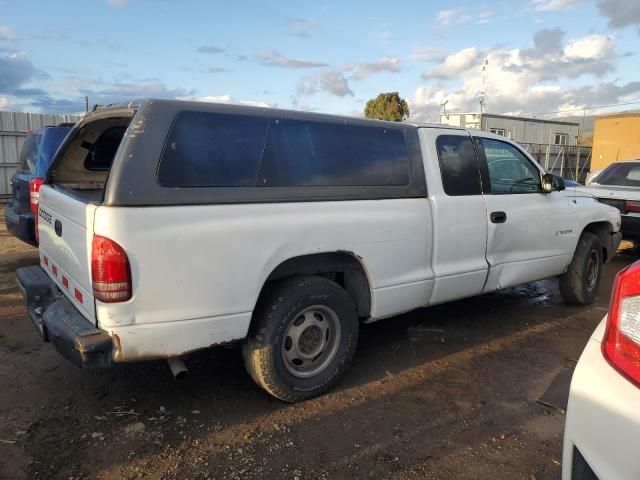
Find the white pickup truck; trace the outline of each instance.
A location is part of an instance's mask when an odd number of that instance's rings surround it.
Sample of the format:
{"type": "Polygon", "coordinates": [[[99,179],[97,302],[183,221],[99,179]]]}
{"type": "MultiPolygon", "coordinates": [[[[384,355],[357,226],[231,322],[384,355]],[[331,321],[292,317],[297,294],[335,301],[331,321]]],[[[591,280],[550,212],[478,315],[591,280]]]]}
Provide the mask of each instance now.
{"type": "Polygon", "coordinates": [[[261,387],[283,401],[297,401],[322,393],[334,385],[354,357],[360,325],[409,311],[557,275],[565,300],[586,305],[594,300],[603,263],[613,256],[620,240],[618,210],[564,188],[563,180],[546,173],[517,144],[496,135],[441,125],[397,123],[262,108],[146,99],[140,103],[98,109],[79,122],[58,151],[40,192],[39,217],[40,265],[17,270],[17,278],[26,299],[29,315],[44,337],[67,358],[83,367],[104,367],[113,363],[154,359],[177,359],[192,351],[231,342],[241,343],[248,372],[261,387]]]}

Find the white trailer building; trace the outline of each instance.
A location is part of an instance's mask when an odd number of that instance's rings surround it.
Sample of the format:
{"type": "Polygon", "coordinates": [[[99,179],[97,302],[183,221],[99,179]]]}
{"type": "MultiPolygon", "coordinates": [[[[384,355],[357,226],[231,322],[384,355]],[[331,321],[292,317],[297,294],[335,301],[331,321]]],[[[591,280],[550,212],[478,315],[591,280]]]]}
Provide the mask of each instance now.
{"type": "Polygon", "coordinates": [[[579,123],[513,116],[484,113],[442,113],[440,117],[440,123],[444,124],[488,131],[505,137],[520,143],[529,144],[556,145],[577,145],[577,140],[579,133],[579,123]]]}

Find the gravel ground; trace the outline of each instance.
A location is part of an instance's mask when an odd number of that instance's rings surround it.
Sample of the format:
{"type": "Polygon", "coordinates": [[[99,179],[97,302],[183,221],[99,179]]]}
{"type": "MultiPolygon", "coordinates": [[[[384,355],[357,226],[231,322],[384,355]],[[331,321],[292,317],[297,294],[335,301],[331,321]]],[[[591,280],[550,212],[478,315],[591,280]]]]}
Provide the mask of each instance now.
{"type": "Polygon", "coordinates": [[[538,401],[556,378],[561,380],[560,391],[568,391],[568,376],[593,329],[605,314],[614,273],[637,258],[637,251],[626,245],[606,268],[597,303],[591,308],[567,307],[560,301],[556,281],[542,281],[446,305],[420,310],[363,327],[354,365],[335,390],[320,398],[289,406],[272,399],[255,386],[246,374],[238,348],[213,348],[188,357],[189,377],[175,382],[164,362],[149,362],[101,371],[83,371],[66,362],[49,344],[43,344],[28,320],[15,280],[15,268],[37,263],[37,251],[0,230],[0,479],[95,479],[308,478],[481,479],[559,479],[564,415],[561,404],[547,406],[538,401]]]}

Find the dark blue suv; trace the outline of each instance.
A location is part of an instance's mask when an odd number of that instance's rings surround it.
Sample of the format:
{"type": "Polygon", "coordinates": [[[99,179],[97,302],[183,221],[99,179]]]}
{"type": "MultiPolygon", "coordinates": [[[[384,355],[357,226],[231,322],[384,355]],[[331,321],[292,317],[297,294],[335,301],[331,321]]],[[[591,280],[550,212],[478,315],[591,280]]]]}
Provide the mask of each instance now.
{"type": "Polygon", "coordinates": [[[40,130],[30,131],[20,153],[20,162],[19,169],[12,178],[11,183],[13,191],[13,196],[12,200],[5,209],[5,221],[7,229],[11,234],[32,245],[37,246],[37,210],[39,190],[46,172],[58,148],[75,124],[64,123],[54,127],[45,127],[40,130]]]}

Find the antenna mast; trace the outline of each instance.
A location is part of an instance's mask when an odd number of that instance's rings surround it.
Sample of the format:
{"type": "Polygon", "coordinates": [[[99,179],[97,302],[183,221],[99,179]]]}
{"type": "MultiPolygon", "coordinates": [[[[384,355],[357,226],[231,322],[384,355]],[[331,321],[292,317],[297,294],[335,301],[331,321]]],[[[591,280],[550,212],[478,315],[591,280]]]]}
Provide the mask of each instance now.
{"type": "Polygon", "coordinates": [[[485,58],[483,63],[482,70],[482,88],[480,98],[480,112],[481,114],[486,112],[486,102],[485,98],[486,92],[486,82],[487,72],[488,58],[485,58]]]}
{"type": "Polygon", "coordinates": [[[448,121],[449,118],[449,115],[446,110],[446,106],[449,100],[447,100],[443,103],[439,105],[442,107],[442,115],[444,115],[448,121]]]}

